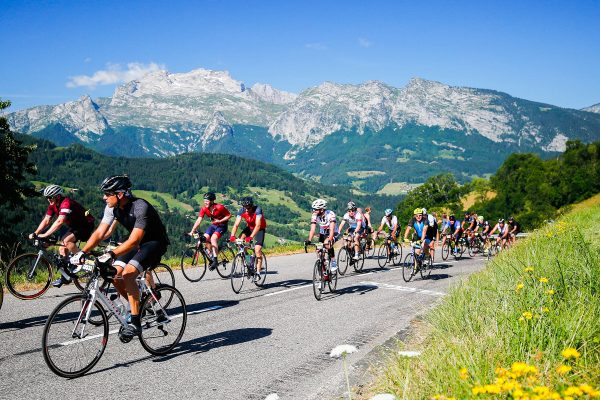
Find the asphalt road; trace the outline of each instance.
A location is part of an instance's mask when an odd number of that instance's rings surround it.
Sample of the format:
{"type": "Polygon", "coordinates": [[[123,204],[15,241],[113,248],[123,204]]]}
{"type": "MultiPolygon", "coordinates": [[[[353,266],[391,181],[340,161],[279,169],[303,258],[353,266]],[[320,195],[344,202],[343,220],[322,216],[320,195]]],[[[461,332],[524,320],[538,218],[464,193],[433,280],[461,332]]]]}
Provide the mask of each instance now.
{"type": "Polygon", "coordinates": [[[435,304],[453,285],[484,266],[481,257],[437,263],[431,277],[425,280],[417,278],[409,283],[403,281],[401,268],[379,269],[376,260],[367,260],[362,273],[349,272],[339,279],[337,294],[325,293],[320,302],[312,294],[312,267],[316,257],[312,253],[268,258],[269,272],[264,289],[249,285],[238,296],[232,291],[229,280],[223,280],[214,272],[209,272],[199,283],[190,283],[176,270],[176,285],[186,298],[188,313],[187,328],[180,344],[168,355],[161,357],[150,356],[136,339],[127,344],[122,344],[114,334],[110,336],[105,353],[97,365],[85,377],[69,380],[54,375],[45,364],[40,347],[43,328],[48,314],[63,299],[77,290],[73,287],[52,288],[39,300],[21,301],[6,293],[0,315],[0,398],[50,399],[127,398],[193,399],[263,399],[271,393],[277,393],[281,399],[319,399],[335,397],[345,385],[340,360],[330,358],[329,353],[337,344],[355,345],[360,350],[347,358],[354,377],[364,365],[367,355],[391,337],[407,328],[411,320],[435,304]]]}

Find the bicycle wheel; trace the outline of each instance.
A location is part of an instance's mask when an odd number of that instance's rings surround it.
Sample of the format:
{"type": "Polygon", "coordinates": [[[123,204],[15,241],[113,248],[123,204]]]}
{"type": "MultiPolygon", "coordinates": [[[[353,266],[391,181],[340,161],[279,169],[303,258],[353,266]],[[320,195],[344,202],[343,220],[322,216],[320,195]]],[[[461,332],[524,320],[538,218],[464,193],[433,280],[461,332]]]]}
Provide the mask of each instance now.
{"type": "Polygon", "coordinates": [[[78,289],[79,290],[83,292],[83,291],[87,285],[88,282],[91,277],[92,273],[83,269],[80,270],[80,271],[74,274],[72,274],[72,279],[74,284],[78,289]]]}
{"type": "Polygon", "coordinates": [[[347,271],[350,259],[349,253],[346,247],[342,247],[338,252],[337,259],[338,273],[343,276],[346,272],[347,271]]]}
{"type": "Polygon", "coordinates": [[[42,342],[43,357],[49,368],[57,375],[67,378],[74,378],[82,375],[89,371],[100,359],[105,349],[109,334],[109,328],[108,319],[105,311],[97,301],[92,305],[89,300],[83,299],[81,295],[74,295],[61,302],[52,312],[46,322],[43,333],[42,342]],[[99,322],[92,324],[85,320],[85,315],[89,307],[92,307],[90,317],[99,322]]]}
{"type": "Polygon", "coordinates": [[[160,286],[153,290],[159,300],[155,300],[153,296],[146,296],[142,302],[140,309],[142,332],[140,336],[140,343],[145,350],[154,355],[161,355],[167,353],[179,343],[185,330],[187,319],[186,303],[181,293],[173,287],[169,286],[160,286]],[[167,298],[172,300],[167,302],[167,298]]]}
{"type": "Polygon", "coordinates": [[[0,309],[2,308],[3,298],[3,287],[0,281],[0,309]]]}
{"type": "Polygon", "coordinates": [[[446,242],[442,245],[441,254],[442,258],[444,261],[447,260],[450,253],[450,247],[448,243],[446,242]]]}
{"type": "Polygon", "coordinates": [[[218,261],[217,272],[221,277],[226,279],[230,277],[232,270],[232,266],[235,255],[234,251],[229,247],[224,247],[219,250],[217,257],[218,261]]]}
{"type": "Polygon", "coordinates": [[[53,271],[52,266],[46,258],[35,253],[25,253],[14,258],[9,264],[6,270],[5,281],[8,289],[15,297],[25,300],[29,300],[37,298],[44,294],[49,287],[53,276],[53,271]]]}
{"type": "Polygon", "coordinates": [[[233,261],[233,265],[232,272],[230,276],[232,289],[236,293],[240,292],[243,286],[244,281],[247,275],[247,270],[244,257],[242,254],[237,254],[233,261]]]}
{"type": "Polygon", "coordinates": [[[473,257],[476,251],[476,244],[474,241],[470,240],[469,239],[467,246],[468,253],[469,257],[473,257]]]}
{"type": "Polygon", "coordinates": [[[321,260],[316,260],[313,271],[313,289],[314,295],[317,300],[320,300],[321,298],[324,287],[324,283],[322,273],[321,260]]]}
{"type": "Polygon", "coordinates": [[[427,279],[431,274],[433,267],[433,260],[430,255],[430,257],[424,260],[423,261],[421,265],[420,272],[422,280],[423,279],[427,279]]]}
{"type": "Polygon", "coordinates": [[[357,272],[361,272],[364,266],[365,253],[363,251],[357,260],[354,260],[353,265],[355,271],[357,272]]]}
{"type": "Polygon", "coordinates": [[[202,279],[206,272],[207,268],[207,261],[205,255],[199,250],[194,247],[189,247],[184,250],[182,254],[180,266],[181,266],[181,270],[185,278],[192,282],[196,282],[202,279]]]}
{"type": "Polygon", "coordinates": [[[156,265],[149,268],[146,273],[150,275],[152,281],[153,280],[156,285],[165,285],[175,287],[175,277],[171,267],[164,263],[160,263],[156,265]]]}
{"type": "Polygon", "coordinates": [[[338,276],[337,271],[333,272],[332,273],[329,269],[328,274],[329,272],[329,280],[327,281],[329,289],[329,290],[331,293],[335,293],[336,292],[338,276]]]}
{"type": "Polygon", "coordinates": [[[460,257],[462,258],[468,246],[467,245],[464,238],[461,238],[460,242],[459,243],[459,247],[460,257]]]}
{"type": "Polygon", "coordinates": [[[402,272],[403,278],[405,282],[409,282],[412,278],[414,276],[415,264],[415,259],[413,253],[408,253],[405,258],[402,266],[403,270],[402,272]]]}
{"type": "Polygon", "coordinates": [[[396,244],[392,250],[392,261],[394,266],[398,266],[401,265],[402,261],[402,255],[403,255],[402,251],[402,247],[398,244],[397,246],[396,244]]]}
{"type": "Polygon", "coordinates": [[[377,259],[378,260],[378,264],[380,268],[384,268],[388,262],[390,262],[388,250],[389,250],[389,246],[384,243],[379,247],[377,259]]]}
{"type": "Polygon", "coordinates": [[[374,242],[372,239],[368,239],[366,242],[364,250],[365,258],[373,258],[373,257],[375,254],[375,247],[374,242]]]}
{"type": "MultiPolygon", "coordinates": [[[[266,280],[267,275],[268,271],[267,266],[267,261],[266,257],[264,253],[262,253],[262,264],[261,271],[259,279],[258,279],[254,281],[255,285],[260,287],[263,286],[266,280]]],[[[255,263],[256,264],[256,260],[255,263]]],[[[256,269],[256,265],[255,266],[256,269]]]]}

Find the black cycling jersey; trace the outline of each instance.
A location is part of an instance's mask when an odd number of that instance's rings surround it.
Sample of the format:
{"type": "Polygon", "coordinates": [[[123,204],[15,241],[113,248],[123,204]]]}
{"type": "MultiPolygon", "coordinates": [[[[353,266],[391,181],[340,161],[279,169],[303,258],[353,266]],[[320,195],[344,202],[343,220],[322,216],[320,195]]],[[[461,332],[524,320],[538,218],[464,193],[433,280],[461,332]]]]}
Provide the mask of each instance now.
{"type": "Polygon", "coordinates": [[[509,227],[511,231],[516,227],[515,233],[519,233],[521,231],[520,224],[516,221],[511,222],[513,223],[509,222],[508,223],[509,227]]]}
{"type": "Polygon", "coordinates": [[[145,232],[140,244],[152,241],[157,241],[166,245],[170,243],[164,226],[155,208],[144,199],[136,198],[132,198],[123,209],[106,207],[101,221],[110,225],[116,219],[126,229],[130,232],[135,228],[141,229],[145,232]]]}

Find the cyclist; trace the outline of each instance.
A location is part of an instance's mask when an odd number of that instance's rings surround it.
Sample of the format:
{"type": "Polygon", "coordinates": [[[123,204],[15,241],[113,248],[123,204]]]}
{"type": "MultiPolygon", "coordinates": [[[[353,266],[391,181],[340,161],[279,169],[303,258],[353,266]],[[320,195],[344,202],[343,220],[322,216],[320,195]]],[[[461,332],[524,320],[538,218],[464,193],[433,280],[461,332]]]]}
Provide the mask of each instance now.
{"type": "Polygon", "coordinates": [[[91,235],[83,249],[70,259],[73,264],[81,264],[87,252],[95,248],[105,236],[113,224],[120,224],[131,234],[125,241],[112,250],[98,257],[98,261],[102,263],[111,263],[116,270],[116,275],[113,283],[118,292],[129,300],[131,316],[131,321],[120,333],[123,338],[129,338],[141,334],[140,313],[140,294],[136,279],[138,275],[148,268],[159,263],[169,244],[167,233],[158,213],[150,203],[143,199],[134,197],[131,191],[131,181],[127,175],[114,175],[106,178],[100,185],[100,189],[103,193],[103,199],[106,203],[103,217],[98,227],[91,235]]]}
{"type": "Polygon", "coordinates": [[[234,225],[231,232],[230,241],[234,242],[236,238],[236,233],[243,217],[247,225],[242,231],[240,237],[244,239],[246,242],[255,241],[255,247],[254,251],[256,263],[256,277],[259,277],[262,270],[262,250],[264,243],[266,227],[267,225],[265,217],[261,207],[254,204],[252,197],[243,197],[240,202],[242,208],[238,211],[234,225]]]}
{"type": "Polygon", "coordinates": [[[503,240],[502,241],[501,244],[501,248],[503,249],[507,247],[507,244],[510,244],[510,238],[509,233],[510,231],[508,226],[505,222],[505,220],[501,218],[491,231],[490,234],[491,235],[497,230],[499,234],[499,239],[503,240]]]}
{"type": "Polygon", "coordinates": [[[489,238],[490,233],[493,227],[483,216],[479,215],[478,218],[478,224],[482,229],[481,233],[476,233],[479,238],[484,244],[484,255],[486,255],[489,248],[490,247],[489,238]]]}
{"type": "MultiPolygon", "coordinates": [[[[49,203],[46,214],[35,231],[28,236],[32,239],[36,236],[40,238],[46,238],[59,230],[64,223],[70,229],[62,236],[60,240],[63,246],[59,247],[59,254],[65,259],[69,253],[74,254],[79,251],[76,242],[87,239],[91,234],[94,229],[94,217],[89,214],[78,202],[64,195],[63,189],[59,186],[54,184],[48,186],[42,191],[49,203]],[[49,226],[54,215],[58,216],[52,225],[44,232],[40,233],[49,226]]],[[[63,266],[59,265],[58,269],[61,274],[60,278],[51,283],[53,286],[58,287],[71,282],[68,272],[64,270],[63,266]]]]}
{"type": "Polygon", "coordinates": [[[361,212],[358,212],[356,204],[351,200],[347,205],[347,211],[344,215],[339,227],[339,231],[341,232],[344,225],[348,223],[349,226],[346,232],[348,234],[353,235],[353,240],[355,248],[355,253],[353,259],[358,261],[360,258],[360,237],[365,233],[365,228],[364,217],[361,212]]]}
{"type": "Polygon", "coordinates": [[[509,232],[510,240],[513,245],[516,240],[516,236],[520,231],[521,233],[521,227],[519,223],[511,216],[508,220],[509,232]]]}
{"type": "MultiPolygon", "coordinates": [[[[462,235],[463,231],[461,221],[455,219],[455,215],[450,215],[447,223],[443,228],[442,233],[443,237],[444,235],[443,244],[445,244],[446,238],[445,233],[447,229],[449,232],[453,237],[455,243],[457,244],[462,235]]],[[[458,246],[454,246],[454,254],[458,254],[458,246]]]]}
{"type": "MultiPolygon", "coordinates": [[[[409,222],[405,231],[404,238],[405,241],[408,240],[408,235],[411,228],[415,230],[415,232],[422,244],[422,248],[424,256],[428,255],[429,250],[429,246],[431,242],[431,232],[432,228],[429,224],[429,221],[427,217],[423,215],[423,208],[416,208],[413,213],[413,218],[409,222]],[[428,230],[430,232],[428,235],[428,230]]],[[[421,250],[417,248],[416,253],[417,255],[421,254],[421,250]]]]}
{"type": "Polygon", "coordinates": [[[384,227],[387,227],[389,233],[393,240],[397,245],[397,235],[401,228],[395,215],[393,215],[393,210],[389,208],[384,211],[384,216],[381,221],[380,225],[376,232],[373,233],[373,239],[376,239],[379,233],[383,231],[384,227]]]}
{"type": "Polygon", "coordinates": [[[428,231],[428,236],[431,241],[429,246],[430,248],[430,253],[432,260],[435,260],[435,248],[436,244],[439,240],[439,228],[437,220],[437,217],[435,213],[428,214],[426,208],[423,208],[422,211],[423,216],[428,219],[428,224],[429,222],[430,227],[428,231]]]}
{"type": "Polygon", "coordinates": [[[211,219],[211,224],[205,232],[204,235],[206,242],[207,253],[212,256],[211,263],[209,269],[214,270],[218,265],[217,252],[218,254],[218,241],[221,236],[226,234],[228,222],[231,217],[231,215],[227,208],[223,205],[215,202],[217,196],[212,192],[208,192],[204,194],[204,205],[201,209],[198,217],[191,230],[188,234],[191,236],[195,233],[202,220],[205,215],[211,219]]]}
{"type": "Polygon", "coordinates": [[[305,241],[305,245],[310,244],[315,234],[317,225],[319,226],[319,242],[323,243],[328,252],[331,261],[330,270],[333,272],[337,271],[337,267],[333,245],[338,231],[336,227],[337,222],[335,213],[332,211],[327,209],[327,201],[322,199],[316,199],[312,204],[311,227],[309,233],[308,240],[305,241]]]}

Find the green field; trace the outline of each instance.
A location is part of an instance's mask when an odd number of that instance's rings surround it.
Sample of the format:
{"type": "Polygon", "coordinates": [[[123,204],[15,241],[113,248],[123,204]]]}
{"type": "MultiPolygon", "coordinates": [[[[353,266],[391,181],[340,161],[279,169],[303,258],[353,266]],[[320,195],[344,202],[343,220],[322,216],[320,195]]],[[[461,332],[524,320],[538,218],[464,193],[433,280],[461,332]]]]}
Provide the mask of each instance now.
{"type": "Polygon", "coordinates": [[[152,196],[160,197],[168,205],[169,209],[177,209],[185,212],[189,212],[193,211],[193,207],[176,199],[170,194],[151,191],[139,190],[134,190],[133,193],[136,197],[142,198],[146,200],[151,204],[159,209],[163,208],[159,200],[152,196]]]}

